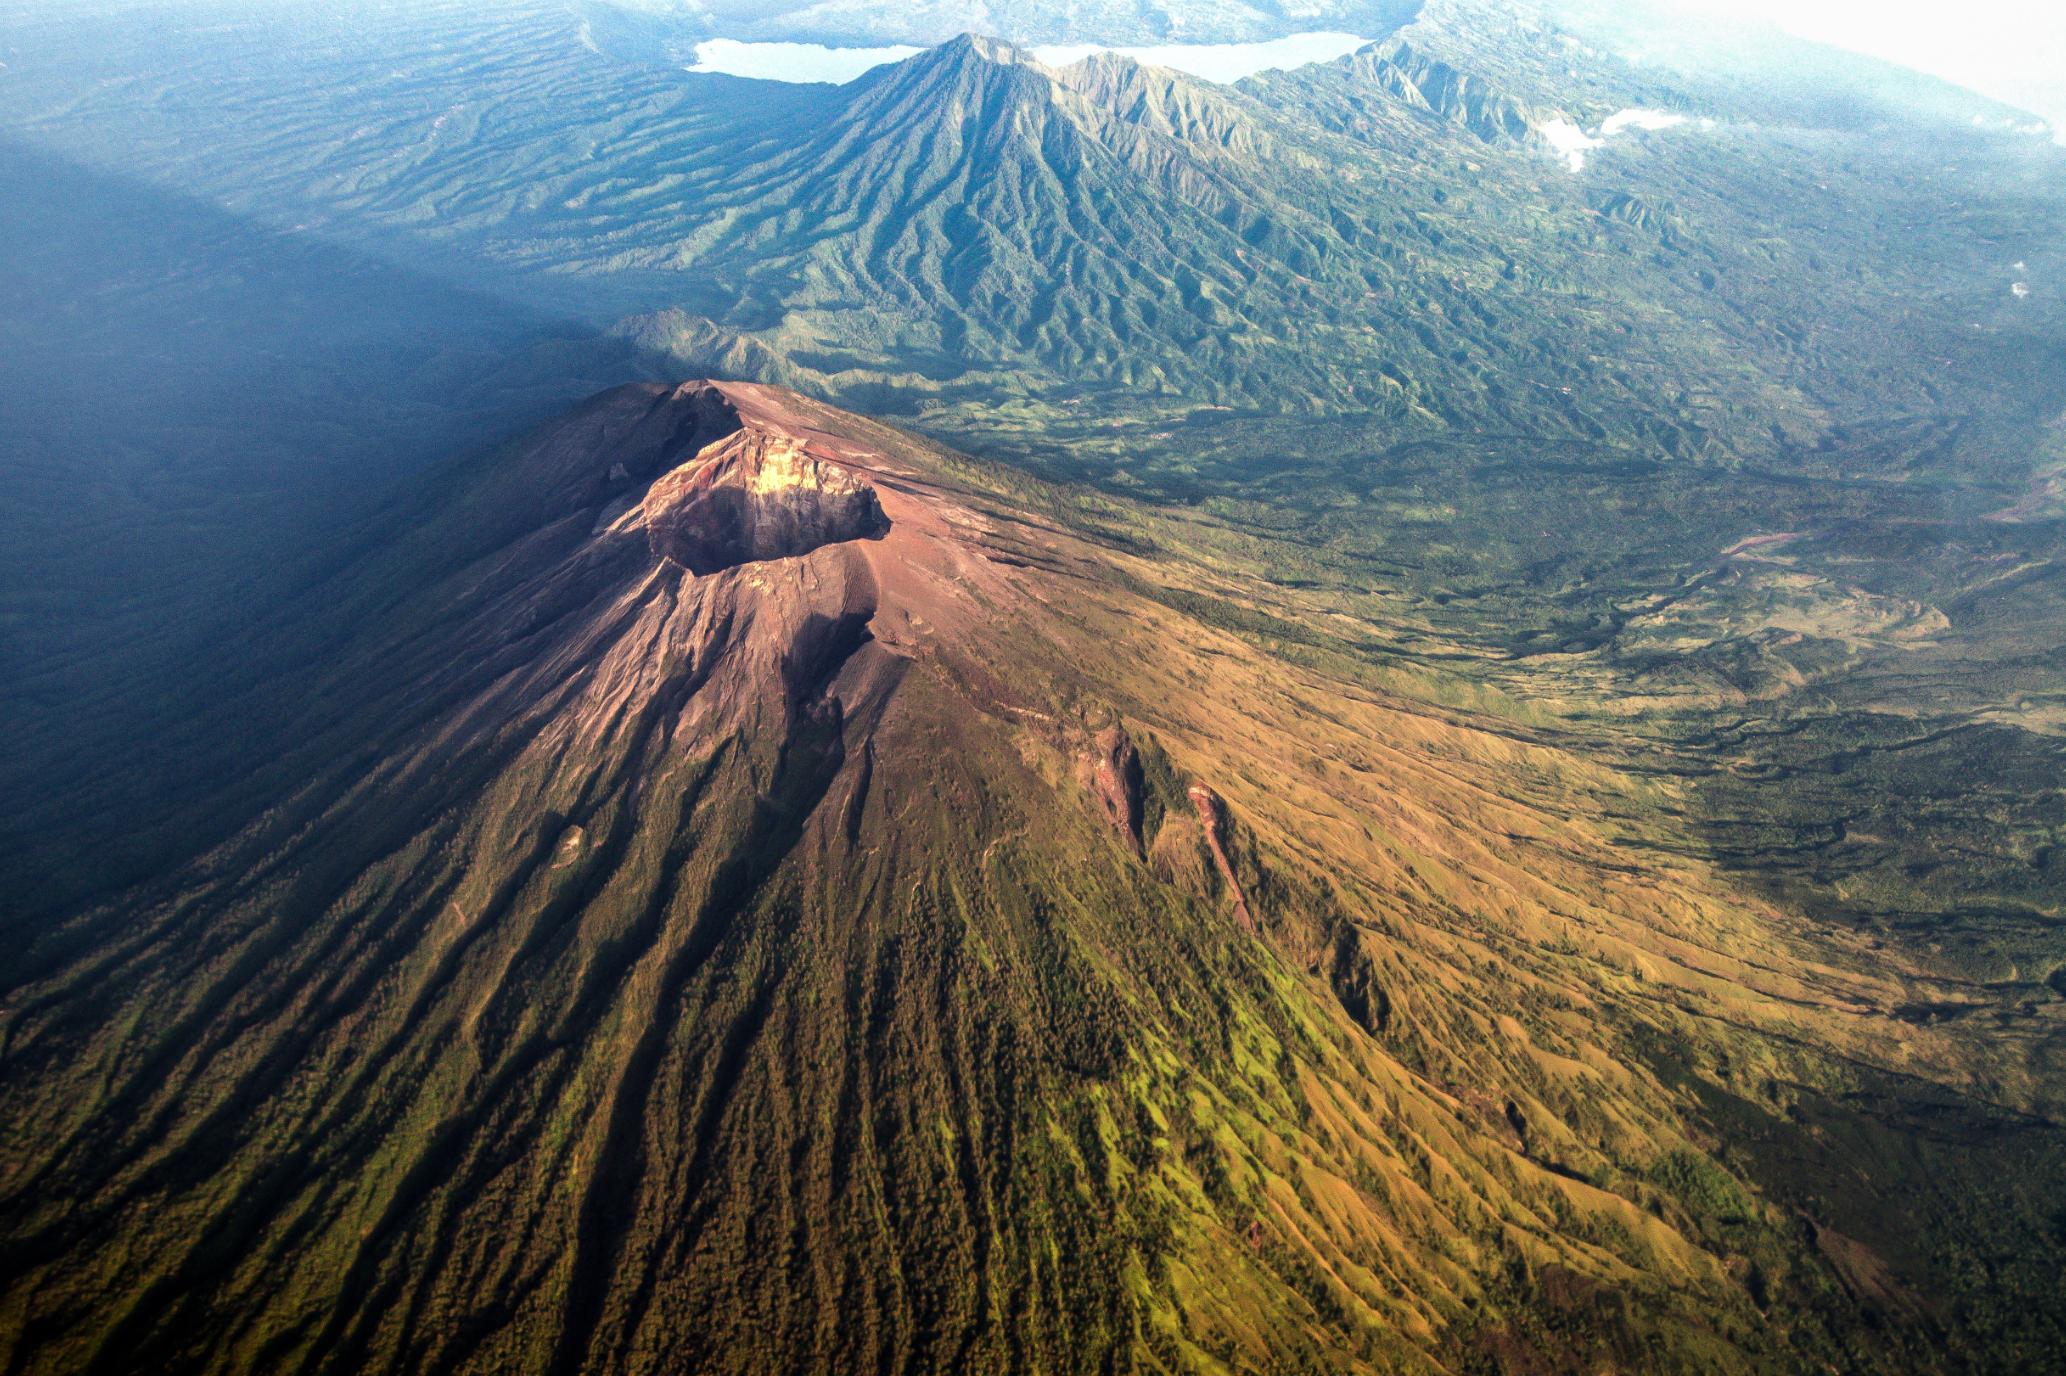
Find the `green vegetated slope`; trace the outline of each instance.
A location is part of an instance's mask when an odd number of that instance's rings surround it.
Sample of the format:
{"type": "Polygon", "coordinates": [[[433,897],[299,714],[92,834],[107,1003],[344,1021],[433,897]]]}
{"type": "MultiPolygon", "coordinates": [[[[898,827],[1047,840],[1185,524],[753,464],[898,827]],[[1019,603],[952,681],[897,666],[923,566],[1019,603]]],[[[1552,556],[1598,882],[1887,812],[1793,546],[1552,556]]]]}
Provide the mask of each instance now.
{"type": "Polygon", "coordinates": [[[1396,424],[1760,453],[1811,433],[1831,413],[1870,415],[1942,381],[1942,338],[2007,290],[2002,196],[1978,189],[2040,156],[2031,138],[1951,139],[1949,124],[1797,129],[1742,93],[1636,66],[1495,6],[1441,0],[1367,54],[1230,89],[1110,58],[1050,71],[1007,46],[964,38],[836,89],[689,77],[655,61],[625,61],[557,11],[384,20],[406,63],[350,26],[277,22],[264,65],[209,44],[166,93],[24,81],[9,106],[24,128],[93,156],[110,123],[233,205],[428,258],[502,289],[567,302],[693,367],[799,385],[877,410],[1025,399],[1042,418],[1197,408],[1382,415],[1396,424]],[[1718,121],[1657,134],[1622,134],[1575,176],[1540,131],[1557,118],[1591,126],[1623,105],[1656,106],[1718,121]],[[1886,328],[1890,300],[1917,315],[1920,329],[1886,328]],[[1950,198],[1936,162],[1964,164],[1950,198]]]}
{"type": "MultiPolygon", "coordinates": [[[[744,1370],[982,1367],[1051,1371],[1398,1370],[1617,1364],[1733,1370],[2033,1361],[2046,1341],[2043,1276],[1976,1277],[1858,1232],[1900,1219],[1956,1245],[2018,1213],[1980,1194],[1951,1222],[1843,1192],[1903,1144],[1845,1102],[1884,1087],[2005,1136],[1955,1156],[2041,1190],[2059,1171],[2044,1089],[2014,1051],[1902,1016],[1929,983],[1921,964],[1808,925],[1665,846],[1686,791],[1538,742],[1498,708],[1459,712],[1262,651],[1225,611],[1263,588],[1154,551],[1213,537],[1179,518],[1045,487],[778,391],[622,389],[459,475],[436,501],[401,510],[371,553],[258,636],[353,628],[297,675],[224,702],[201,736],[239,726],[268,765],[210,819],[221,841],[153,883],[85,902],[26,937],[7,999],[4,1223],[8,1362],[17,1370],[744,1370]],[[678,471],[744,428],[857,475],[879,494],[888,532],[694,577],[662,553],[678,471]],[[1819,1213],[1764,1182],[1763,1139],[1839,1175],[1819,1213]],[[1977,1325],[1972,1303],[2016,1296],[2031,1308],[1977,1325]]],[[[809,490],[822,478],[761,478],[755,491],[809,490]]]]}

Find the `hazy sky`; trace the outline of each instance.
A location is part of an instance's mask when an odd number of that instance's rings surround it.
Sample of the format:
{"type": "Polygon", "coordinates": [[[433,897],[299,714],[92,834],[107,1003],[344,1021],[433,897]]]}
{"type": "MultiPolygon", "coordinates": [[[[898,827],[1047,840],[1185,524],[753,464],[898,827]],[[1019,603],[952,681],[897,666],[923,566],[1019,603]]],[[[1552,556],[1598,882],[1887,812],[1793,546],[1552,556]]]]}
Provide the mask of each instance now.
{"type": "Polygon", "coordinates": [[[1686,8],[1742,18],[1765,18],[1797,36],[1839,45],[1925,71],[2040,114],[2066,139],[2066,0],[1670,0],[1686,8]]]}

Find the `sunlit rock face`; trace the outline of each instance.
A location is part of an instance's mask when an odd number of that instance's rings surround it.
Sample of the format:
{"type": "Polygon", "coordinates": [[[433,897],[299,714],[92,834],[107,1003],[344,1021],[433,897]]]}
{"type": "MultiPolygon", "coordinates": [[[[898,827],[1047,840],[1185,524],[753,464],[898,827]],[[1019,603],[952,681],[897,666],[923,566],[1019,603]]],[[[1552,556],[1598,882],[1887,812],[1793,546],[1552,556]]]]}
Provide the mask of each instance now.
{"type": "Polygon", "coordinates": [[[657,480],[644,498],[645,521],[653,552],[701,576],[746,563],[798,556],[831,543],[880,538],[890,527],[873,486],[845,468],[809,453],[802,440],[751,426],[711,444],[685,464],[657,480]]]}

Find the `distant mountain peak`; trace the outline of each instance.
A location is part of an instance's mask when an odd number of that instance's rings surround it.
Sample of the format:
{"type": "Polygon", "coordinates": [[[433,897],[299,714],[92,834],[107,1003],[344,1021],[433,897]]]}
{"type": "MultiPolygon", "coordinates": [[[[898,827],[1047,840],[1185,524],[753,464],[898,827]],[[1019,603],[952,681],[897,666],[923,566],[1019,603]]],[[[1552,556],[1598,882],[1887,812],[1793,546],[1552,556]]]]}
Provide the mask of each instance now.
{"type": "Polygon", "coordinates": [[[938,54],[1002,64],[1022,64],[1032,60],[1030,54],[1000,39],[968,30],[937,46],[933,51],[938,54]]]}
{"type": "Polygon", "coordinates": [[[905,107],[911,116],[926,119],[944,117],[957,108],[970,110],[998,100],[1041,102],[1047,97],[1053,73],[1026,52],[994,38],[967,33],[898,62],[873,69],[854,84],[850,114],[905,107]]]}
{"type": "Polygon", "coordinates": [[[945,42],[924,50],[900,62],[875,69],[873,74],[891,81],[926,80],[944,74],[980,74],[984,69],[1022,67],[1045,69],[1029,52],[996,38],[972,32],[965,32],[945,42]]]}

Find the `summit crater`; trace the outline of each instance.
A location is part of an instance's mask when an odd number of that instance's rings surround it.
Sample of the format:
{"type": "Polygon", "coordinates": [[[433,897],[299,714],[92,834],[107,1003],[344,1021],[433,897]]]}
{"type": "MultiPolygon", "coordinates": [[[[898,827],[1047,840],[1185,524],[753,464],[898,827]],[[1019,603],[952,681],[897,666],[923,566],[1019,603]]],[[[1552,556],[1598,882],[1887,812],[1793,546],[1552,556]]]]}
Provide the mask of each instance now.
{"type": "Polygon", "coordinates": [[[757,425],[743,427],[703,448],[691,461],[662,475],[648,490],[642,505],[652,551],[700,576],[743,564],[799,556],[830,544],[883,537],[890,525],[874,487],[856,473],[811,451],[807,441],[757,425]]]}

